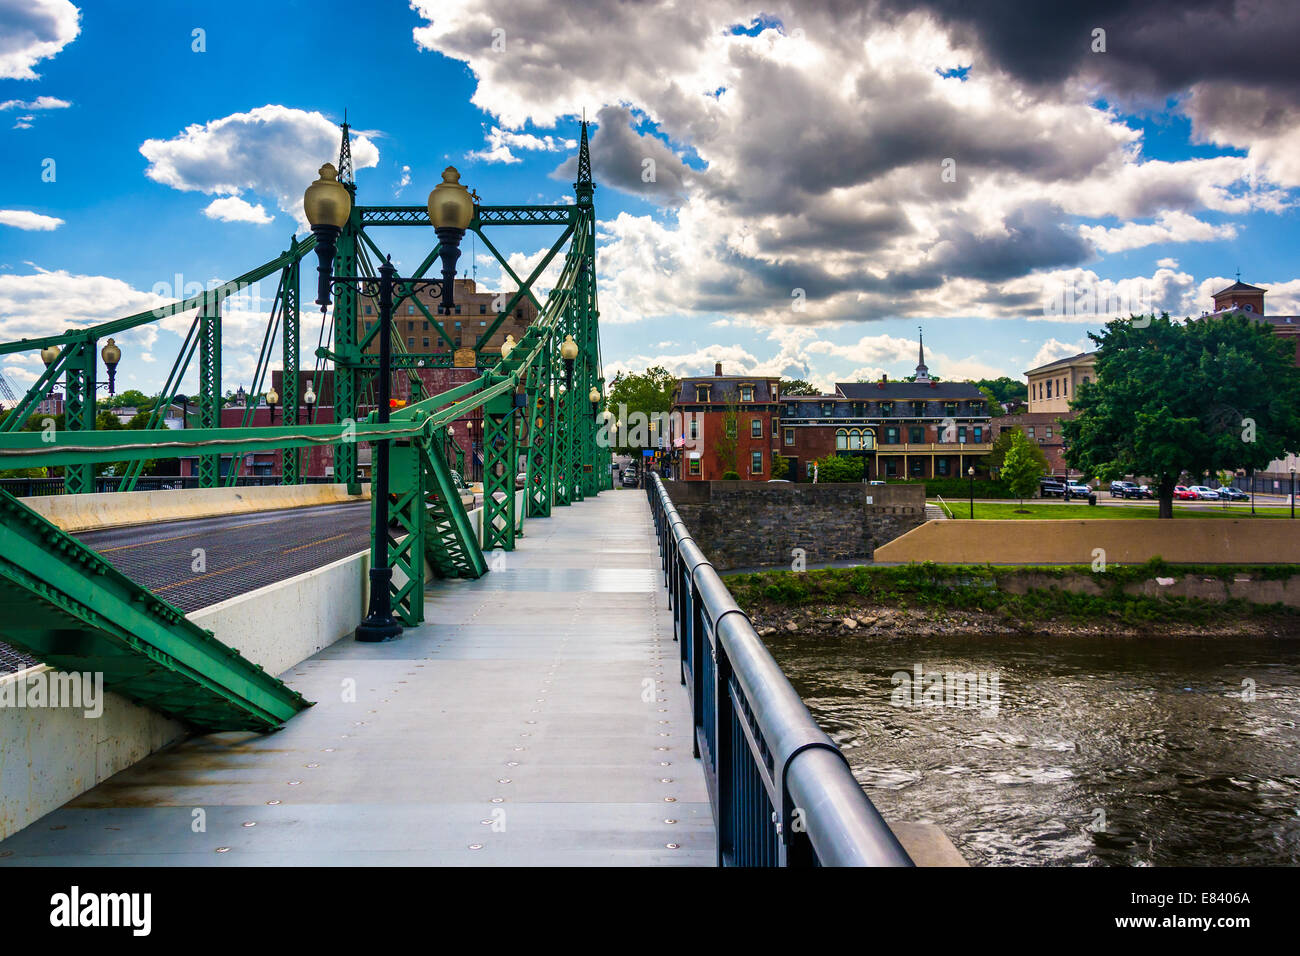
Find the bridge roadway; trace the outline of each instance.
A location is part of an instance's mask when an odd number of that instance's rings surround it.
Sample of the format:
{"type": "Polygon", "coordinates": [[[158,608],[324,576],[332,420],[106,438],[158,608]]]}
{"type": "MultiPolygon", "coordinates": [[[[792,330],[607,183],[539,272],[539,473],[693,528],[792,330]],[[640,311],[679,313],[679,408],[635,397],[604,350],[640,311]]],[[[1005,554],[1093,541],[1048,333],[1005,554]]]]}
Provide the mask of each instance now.
{"type": "MultiPolygon", "coordinates": [[[[370,509],[368,501],[166,522],[81,533],[76,538],[102,555],[116,568],[183,611],[190,612],[306,572],[367,549],[370,541],[370,509]],[[204,571],[195,571],[196,549],[201,549],[204,571]]],[[[0,674],[19,670],[35,662],[28,656],[0,642],[0,674]]]]}
{"type": "Polygon", "coordinates": [[[516,551],[504,554],[504,564],[476,581],[435,581],[428,591],[427,622],[388,644],[368,645],[344,638],[282,676],[316,704],[272,735],[219,734],[190,738],[127,769],[0,844],[0,865],[714,865],[715,835],[701,766],[691,755],[691,724],[648,506],[641,491],[613,491],[527,522],[516,551]]]}

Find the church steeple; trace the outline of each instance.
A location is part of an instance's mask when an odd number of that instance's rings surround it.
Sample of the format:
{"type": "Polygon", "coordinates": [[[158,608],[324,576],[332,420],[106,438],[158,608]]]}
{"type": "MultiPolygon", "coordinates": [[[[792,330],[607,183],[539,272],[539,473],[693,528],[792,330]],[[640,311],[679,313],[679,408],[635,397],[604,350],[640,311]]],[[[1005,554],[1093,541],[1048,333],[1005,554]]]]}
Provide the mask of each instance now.
{"type": "Polygon", "coordinates": [[[918,363],[915,373],[915,381],[919,383],[930,383],[930,378],[924,357],[923,330],[918,325],[919,341],[918,363]]]}

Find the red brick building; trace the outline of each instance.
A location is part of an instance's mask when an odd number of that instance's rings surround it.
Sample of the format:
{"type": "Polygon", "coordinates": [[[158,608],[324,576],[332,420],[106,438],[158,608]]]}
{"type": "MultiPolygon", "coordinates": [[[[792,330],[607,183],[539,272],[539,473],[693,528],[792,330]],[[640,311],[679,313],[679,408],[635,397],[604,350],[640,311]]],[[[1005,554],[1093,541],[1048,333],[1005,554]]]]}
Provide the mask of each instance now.
{"type": "Polygon", "coordinates": [[[779,377],[723,375],[721,363],[716,363],[714,376],[691,377],[680,380],[673,393],[672,443],[679,456],[675,476],[687,481],[720,480],[729,472],[734,472],[742,479],[764,481],[770,479],[776,444],[774,424],[779,417],[779,377]]]}

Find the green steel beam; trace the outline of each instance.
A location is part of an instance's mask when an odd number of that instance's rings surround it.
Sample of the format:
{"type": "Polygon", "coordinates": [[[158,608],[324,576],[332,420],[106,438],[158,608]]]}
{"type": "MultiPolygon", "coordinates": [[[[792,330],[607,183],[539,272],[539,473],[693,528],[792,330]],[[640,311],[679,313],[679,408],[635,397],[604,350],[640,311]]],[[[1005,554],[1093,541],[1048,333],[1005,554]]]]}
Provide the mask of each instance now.
{"type": "MultiPolygon", "coordinates": [[[[333,352],[336,357],[333,382],[335,423],[355,422],[358,412],[358,375],[356,367],[360,354],[357,344],[357,303],[354,286],[345,283],[333,292],[334,328],[333,352]]],[[[337,240],[333,270],[335,275],[357,275],[357,234],[361,227],[361,216],[354,202],[349,222],[337,240]]],[[[359,492],[359,475],[357,469],[357,448],[355,442],[343,441],[334,447],[334,478],[336,482],[347,483],[350,494],[359,492]]]]}
{"type": "MultiPolygon", "coordinates": [[[[281,386],[282,420],[286,428],[298,425],[300,404],[299,385],[300,347],[300,261],[296,260],[286,269],[282,289],[281,319],[282,323],[282,379],[281,386]]],[[[282,451],[281,482],[285,485],[295,485],[301,482],[301,454],[297,448],[287,448],[282,451]]]]}
{"type": "Polygon", "coordinates": [[[204,731],[273,730],[310,703],[188,619],[183,613],[114,569],[109,562],[7,494],[0,491],[0,639],[63,671],[100,671],[107,688],[204,731]]]}
{"type": "MultiPolygon", "coordinates": [[[[84,340],[68,346],[69,355],[65,365],[64,433],[77,438],[85,434],[94,432],[96,413],[96,382],[97,358],[94,340],[84,340]]],[[[66,462],[64,489],[66,494],[91,493],[94,489],[94,470],[91,463],[83,461],[66,462]]],[[[56,440],[62,437],[56,433],[56,440]]]]}
{"type": "Polygon", "coordinates": [[[483,549],[489,551],[500,549],[509,551],[514,549],[516,524],[515,500],[517,465],[515,420],[517,411],[513,391],[496,397],[484,406],[483,425],[484,466],[483,485],[483,549]]]}
{"type": "MultiPolygon", "coordinates": [[[[212,296],[204,302],[200,314],[200,327],[199,350],[200,360],[199,377],[198,416],[200,429],[216,429],[221,427],[222,396],[221,391],[221,335],[220,300],[212,296]]],[[[199,484],[201,488],[212,488],[220,486],[220,455],[209,454],[199,457],[199,484]]]]}

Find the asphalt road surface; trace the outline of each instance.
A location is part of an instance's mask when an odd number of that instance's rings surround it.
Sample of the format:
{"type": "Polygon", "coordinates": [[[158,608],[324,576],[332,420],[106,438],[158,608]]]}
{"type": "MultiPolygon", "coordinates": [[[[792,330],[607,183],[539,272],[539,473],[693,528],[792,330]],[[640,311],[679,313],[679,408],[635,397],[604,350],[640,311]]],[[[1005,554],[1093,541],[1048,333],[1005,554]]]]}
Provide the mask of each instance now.
{"type": "MultiPolygon", "coordinates": [[[[368,548],[370,537],[370,510],[368,502],[338,504],[163,523],[83,533],[75,537],[107,559],[114,567],[181,610],[189,612],[314,569],[368,548]]],[[[33,660],[0,643],[0,674],[30,666],[33,660]]]]}

